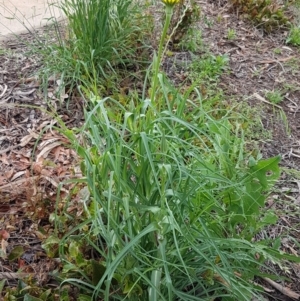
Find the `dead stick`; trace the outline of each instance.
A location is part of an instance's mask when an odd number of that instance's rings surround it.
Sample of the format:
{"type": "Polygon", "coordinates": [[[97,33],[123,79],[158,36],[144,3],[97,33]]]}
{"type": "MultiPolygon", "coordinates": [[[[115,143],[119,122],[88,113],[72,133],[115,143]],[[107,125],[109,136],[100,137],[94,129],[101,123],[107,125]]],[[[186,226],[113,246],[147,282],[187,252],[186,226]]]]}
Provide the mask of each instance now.
{"type": "Polygon", "coordinates": [[[271,103],[257,93],[254,93],[252,96],[263,102],[276,107],[282,110],[282,107],[273,103],[271,103]]]}
{"type": "Polygon", "coordinates": [[[272,60],[266,60],[260,61],[257,63],[262,64],[266,64],[280,62],[285,62],[294,58],[295,58],[295,56],[292,56],[284,58],[279,58],[274,60],[270,59],[272,60]]]}
{"type": "Polygon", "coordinates": [[[25,277],[33,276],[35,274],[31,273],[16,273],[10,272],[12,273],[8,272],[1,272],[0,275],[0,279],[21,279],[25,277]]]}
{"type": "Polygon", "coordinates": [[[283,286],[268,278],[263,278],[263,279],[283,294],[293,299],[298,300],[300,299],[300,295],[286,287],[283,286]]]}

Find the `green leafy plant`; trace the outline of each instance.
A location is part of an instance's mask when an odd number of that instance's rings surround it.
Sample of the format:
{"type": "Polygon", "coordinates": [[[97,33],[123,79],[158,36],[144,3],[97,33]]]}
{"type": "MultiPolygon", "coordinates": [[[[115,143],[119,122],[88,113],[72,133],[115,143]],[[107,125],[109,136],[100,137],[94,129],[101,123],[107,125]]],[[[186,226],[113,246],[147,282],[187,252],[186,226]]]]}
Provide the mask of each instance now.
{"type": "Polygon", "coordinates": [[[234,29],[229,28],[227,32],[227,39],[230,40],[234,40],[236,37],[236,33],[234,29]]]}
{"type": "Polygon", "coordinates": [[[292,26],[290,30],[289,34],[286,40],[286,43],[289,44],[296,46],[300,46],[300,27],[298,26],[292,26]]]}
{"type": "Polygon", "coordinates": [[[238,10],[239,12],[244,14],[250,19],[260,26],[262,26],[266,31],[270,31],[279,26],[283,25],[287,25],[289,22],[289,18],[286,13],[286,6],[278,1],[268,0],[231,0],[234,9],[238,10]]]}
{"type": "Polygon", "coordinates": [[[277,90],[272,90],[274,91],[267,91],[265,94],[266,98],[272,103],[277,104],[283,101],[284,97],[282,94],[282,92],[277,90]]]}
{"type": "Polygon", "coordinates": [[[199,82],[206,80],[206,81],[215,82],[221,74],[225,71],[228,64],[229,58],[225,55],[219,55],[215,56],[211,54],[207,54],[206,56],[202,56],[192,62],[189,69],[190,69],[189,75],[190,79],[194,82],[199,82]]]}
{"type": "Polygon", "coordinates": [[[193,28],[189,28],[186,33],[181,39],[177,46],[178,46],[179,49],[183,50],[187,50],[192,52],[196,52],[200,51],[203,47],[203,44],[201,30],[193,28]]]}
{"type": "Polygon", "coordinates": [[[278,157],[264,160],[245,155],[242,128],[231,119],[226,117],[228,113],[224,111],[224,119],[217,121],[203,109],[201,98],[192,101],[180,94],[162,78],[160,78],[161,99],[158,106],[145,99],[137,106],[132,104],[125,108],[112,98],[103,99],[90,95],[94,108],[85,115],[86,122],[80,133],[84,145],[78,145],[75,134],[70,131],[65,132],[77,151],[83,159],[82,170],[90,194],[85,213],[85,221],[74,229],[61,240],[60,256],[65,265],[64,274],[72,277],[62,282],[77,285],[83,294],[110,300],[171,300],[178,298],[182,300],[208,300],[215,297],[247,300],[258,293],[248,280],[261,273],[259,269],[267,259],[278,262],[284,255],[272,249],[268,242],[253,242],[253,238],[265,226],[275,223],[278,217],[272,212],[263,210],[267,194],[279,176],[278,157]],[[93,261],[83,257],[85,248],[93,248],[93,261]],[[78,230],[84,227],[89,227],[85,234],[78,230]],[[177,96],[170,99],[170,95],[177,96]]]}
{"type": "MultiPolygon", "coordinates": [[[[235,117],[231,109],[218,108],[203,103],[201,93],[194,87],[183,93],[174,88],[159,70],[166,35],[176,1],[166,0],[166,19],[157,55],[154,55],[149,96],[145,88],[142,96],[136,96],[123,105],[112,97],[103,98],[82,86],[80,90],[88,99],[90,104],[89,111],[85,110],[85,122],[82,128],[75,131],[69,130],[60,122],[63,132],[82,159],[81,168],[83,177],[79,182],[87,187],[84,199],[82,221],[59,240],[53,236],[44,246],[49,250],[58,244],[58,250],[63,266],[61,287],[71,284],[77,286],[81,300],[147,300],[151,301],[166,300],[209,300],[218,298],[222,300],[250,300],[253,296],[260,297],[260,289],[252,284],[253,277],[261,274],[260,269],[268,259],[277,264],[283,258],[298,261],[292,256],[282,254],[267,241],[254,241],[255,235],[266,226],[275,223],[277,218],[273,212],[264,210],[264,203],[271,188],[279,176],[279,157],[262,160],[260,156],[249,155],[246,151],[241,116],[235,117]]],[[[227,60],[225,56],[209,56],[197,64],[201,80],[217,79],[225,67],[227,60]]]]}

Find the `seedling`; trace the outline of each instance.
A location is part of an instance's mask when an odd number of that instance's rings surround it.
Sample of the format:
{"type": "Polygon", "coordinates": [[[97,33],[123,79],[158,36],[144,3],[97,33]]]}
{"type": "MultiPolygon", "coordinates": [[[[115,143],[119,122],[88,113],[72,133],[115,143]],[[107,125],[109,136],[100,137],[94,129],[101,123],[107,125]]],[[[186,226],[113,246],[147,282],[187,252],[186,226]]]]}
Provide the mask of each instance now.
{"type": "Polygon", "coordinates": [[[266,97],[271,103],[276,104],[277,104],[283,101],[284,97],[282,94],[282,92],[278,90],[275,90],[271,91],[267,91],[265,94],[266,97]]]}
{"type": "Polygon", "coordinates": [[[227,32],[227,39],[230,40],[234,40],[236,37],[236,33],[234,29],[229,28],[227,32]]]}
{"type": "Polygon", "coordinates": [[[282,52],[283,51],[279,48],[276,48],[273,50],[274,54],[281,54],[282,52]]]}

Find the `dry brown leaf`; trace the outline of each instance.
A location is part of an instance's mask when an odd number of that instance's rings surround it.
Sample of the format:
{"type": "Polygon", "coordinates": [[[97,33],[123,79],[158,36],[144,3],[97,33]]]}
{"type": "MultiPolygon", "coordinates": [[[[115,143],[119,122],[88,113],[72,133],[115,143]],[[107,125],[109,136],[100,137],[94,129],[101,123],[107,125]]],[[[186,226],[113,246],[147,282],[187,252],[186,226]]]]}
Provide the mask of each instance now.
{"type": "MultiPolygon", "coordinates": [[[[43,178],[50,182],[53,186],[57,188],[59,185],[59,183],[57,182],[52,178],[45,176],[43,176],[43,178]]],[[[68,190],[62,187],[61,186],[60,190],[68,193],[68,190]]]]}
{"type": "Polygon", "coordinates": [[[7,240],[10,236],[10,235],[7,231],[3,229],[4,230],[0,230],[0,238],[3,239],[7,240]]]}
{"type": "Polygon", "coordinates": [[[18,178],[25,174],[26,171],[20,171],[16,173],[15,174],[12,178],[11,180],[12,182],[16,180],[18,178]]]}
{"type": "Polygon", "coordinates": [[[41,157],[46,158],[51,151],[56,147],[62,144],[61,143],[60,141],[56,142],[55,142],[49,145],[48,145],[44,148],[42,150],[37,156],[37,160],[38,162],[41,157]]]}
{"type": "Polygon", "coordinates": [[[8,244],[8,243],[5,239],[1,239],[1,249],[2,257],[5,258],[6,258],[6,251],[8,244]]]}
{"type": "Polygon", "coordinates": [[[0,204],[0,213],[8,213],[9,210],[10,212],[10,205],[6,204],[0,204]]]}
{"type": "Polygon", "coordinates": [[[39,137],[40,136],[36,133],[32,132],[28,135],[24,136],[21,140],[20,146],[24,147],[25,146],[34,138],[34,139],[38,139],[39,137]]]}
{"type": "Polygon", "coordinates": [[[6,179],[8,179],[8,180],[12,178],[12,177],[15,172],[16,171],[12,168],[13,169],[10,169],[4,173],[6,179]]]}

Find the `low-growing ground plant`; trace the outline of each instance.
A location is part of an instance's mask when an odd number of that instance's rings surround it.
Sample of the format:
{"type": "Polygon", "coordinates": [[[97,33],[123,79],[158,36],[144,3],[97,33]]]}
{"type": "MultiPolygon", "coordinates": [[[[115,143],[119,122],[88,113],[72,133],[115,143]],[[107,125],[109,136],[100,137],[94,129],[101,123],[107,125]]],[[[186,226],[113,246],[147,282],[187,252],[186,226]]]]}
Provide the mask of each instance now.
{"type": "Polygon", "coordinates": [[[283,93],[281,91],[277,90],[272,90],[274,91],[266,91],[265,94],[266,97],[271,103],[276,104],[277,104],[283,101],[284,97],[283,93]]]}
{"type": "Polygon", "coordinates": [[[296,46],[300,46],[300,27],[298,26],[292,26],[290,30],[289,34],[286,40],[286,43],[289,44],[296,46]]]}
{"type": "Polygon", "coordinates": [[[234,40],[236,37],[236,33],[234,29],[229,28],[227,32],[227,39],[230,40],[234,40]]]}
{"type": "Polygon", "coordinates": [[[194,59],[189,68],[189,78],[194,82],[206,82],[204,81],[216,82],[218,78],[227,68],[229,59],[226,55],[218,55],[216,56],[211,54],[201,55],[203,56],[194,59]]]}
{"type": "Polygon", "coordinates": [[[85,220],[61,240],[60,255],[65,267],[64,274],[67,279],[63,282],[78,286],[83,295],[110,300],[210,300],[218,297],[222,300],[250,300],[252,296],[259,294],[250,282],[255,275],[260,275],[260,269],[266,260],[277,262],[285,256],[273,248],[269,241],[254,242],[255,235],[266,226],[276,222],[277,216],[270,210],[263,210],[268,191],[279,177],[279,157],[264,160],[246,153],[244,148],[243,129],[227,110],[219,113],[224,116],[218,121],[202,107],[201,97],[190,102],[188,95],[182,96],[160,75],[159,96],[154,104],[147,99],[141,99],[138,106],[132,104],[124,107],[112,98],[101,99],[90,94],[90,99],[94,104],[93,110],[86,113],[86,123],[80,134],[83,144],[79,145],[74,134],[70,130],[66,134],[83,160],[82,170],[89,194],[85,207],[85,220]],[[93,260],[81,255],[93,252],[93,260]]]}
{"type": "MultiPolygon", "coordinates": [[[[71,25],[71,31],[67,41],[61,40],[61,44],[47,50],[55,49],[52,64],[58,63],[58,70],[49,66],[49,73],[56,71],[62,79],[78,83],[81,94],[89,104],[84,112],[85,122],[81,128],[69,130],[57,116],[61,131],[68,139],[81,158],[81,170],[83,178],[71,181],[77,184],[77,200],[82,206],[82,213],[75,218],[60,205],[50,218],[56,228],[53,235],[42,245],[50,257],[59,257],[63,268],[57,277],[60,281],[59,300],[68,301],[72,292],[77,300],[127,300],[131,301],[216,300],[227,301],[261,299],[262,289],[254,284],[254,277],[268,274],[267,262],[280,263],[282,259],[299,261],[298,258],[284,254],[268,240],[257,241],[256,236],[264,227],[276,223],[278,217],[271,209],[266,210],[264,204],[270,191],[280,174],[279,157],[263,159],[257,150],[250,149],[245,140],[246,119],[229,105],[220,104],[220,93],[216,98],[202,90],[201,84],[206,81],[215,89],[218,78],[226,68],[228,60],[226,56],[206,55],[193,63],[190,70],[191,88],[180,90],[174,87],[160,70],[166,36],[176,0],[163,0],[166,7],[166,17],[158,52],[153,57],[153,63],[147,74],[143,91],[130,94],[124,102],[109,96],[103,97],[99,91],[99,77],[105,78],[108,72],[113,72],[116,65],[126,66],[131,55],[132,37],[140,32],[130,18],[131,6],[129,1],[99,1],[81,2],[79,6],[72,0],[65,0],[65,10],[71,25]],[[103,29],[104,36],[99,35],[99,28],[103,29]]],[[[48,299],[48,292],[41,292],[37,297],[21,282],[18,294],[28,300],[48,299]]],[[[58,203],[62,203],[58,194],[58,203]]]]}
{"type": "Polygon", "coordinates": [[[290,17],[286,13],[287,5],[286,5],[279,1],[275,0],[231,0],[232,7],[241,14],[245,15],[256,24],[262,27],[267,31],[271,31],[279,26],[284,26],[290,23],[290,17]]]}

